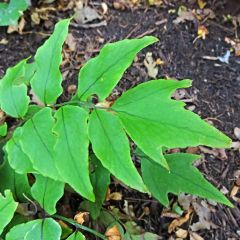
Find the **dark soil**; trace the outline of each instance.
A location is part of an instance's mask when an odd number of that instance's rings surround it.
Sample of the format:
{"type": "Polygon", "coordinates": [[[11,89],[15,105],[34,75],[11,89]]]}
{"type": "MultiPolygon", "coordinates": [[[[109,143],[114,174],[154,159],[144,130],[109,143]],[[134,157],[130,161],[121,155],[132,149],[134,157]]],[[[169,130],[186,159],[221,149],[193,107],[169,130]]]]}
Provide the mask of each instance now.
{"type": "MultiPolygon", "coordinates": [[[[153,35],[159,38],[159,42],[144,50],[138,56],[138,60],[126,73],[116,88],[116,94],[121,94],[121,92],[149,79],[146,69],[142,63],[146,52],[152,52],[155,59],[160,58],[167,63],[159,68],[158,78],[164,78],[169,77],[179,79],[189,78],[193,80],[193,87],[187,90],[189,96],[194,97],[193,105],[197,108],[193,110],[202,117],[212,121],[214,125],[236,141],[233,132],[234,127],[240,127],[240,106],[239,102],[240,96],[240,57],[236,57],[232,53],[229,64],[211,60],[207,60],[202,56],[223,56],[230,47],[224,40],[225,37],[235,38],[235,33],[231,24],[222,22],[222,15],[230,13],[235,15],[240,14],[239,2],[233,1],[209,1],[207,7],[211,8],[217,15],[216,19],[206,21],[205,26],[210,30],[206,40],[199,39],[195,41],[197,29],[197,24],[192,22],[186,22],[178,25],[172,24],[177,15],[168,13],[168,9],[176,9],[176,4],[170,4],[160,8],[143,6],[136,8],[126,8],[122,11],[113,9],[112,1],[108,1],[109,11],[107,19],[107,26],[87,29],[73,25],[70,30],[78,40],[77,52],[71,54],[70,63],[63,66],[63,72],[67,72],[64,83],[65,89],[71,84],[76,84],[79,67],[91,57],[96,55],[103,44],[98,41],[103,38],[105,43],[127,38],[133,38],[148,35],[153,35]]],[[[32,28],[29,18],[26,27],[31,33],[21,35],[17,33],[7,34],[5,28],[0,28],[0,39],[5,38],[9,41],[7,45],[0,45],[0,76],[2,76],[8,67],[13,65],[23,58],[33,54],[45,39],[41,33],[51,33],[53,24],[48,30],[44,24],[32,28]]],[[[137,222],[145,229],[158,234],[164,239],[168,239],[167,226],[172,219],[161,217],[162,207],[153,200],[146,196],[120,186],[114,186],[115,190],[122,191],[124,199],[133,204],[135,213],[138,217],[146,205],[150,208],[150,215],[137,222]]],[[[228,150],[228,160],[220,160],[206,155],[206,161],[201,162],[199,167],[211,182],[220,189],[224,187],[230,191],[235,183],[234,172],[240,169],[240,160],[239,151],[228,150]]],[[[233,202],[236,207],[232,209],[218,205],[212,219],[218,228],[200,232],[201,236],[205,239],[239,239],[240,237],[237,233],[240,229],[240,205],[233,202]]],[[[60,18],[67,17],[70,13],[56,12],[51,17],[51,21],[55,22],[60,18]]],[[[180,1],[176,1],[193,8],[198,6],[180,1]]],[[[64,99],[69,98],[69,94],[65,90],[64,99]]],[[[122,208],[122,202],[114,204],[122,208]]]]}

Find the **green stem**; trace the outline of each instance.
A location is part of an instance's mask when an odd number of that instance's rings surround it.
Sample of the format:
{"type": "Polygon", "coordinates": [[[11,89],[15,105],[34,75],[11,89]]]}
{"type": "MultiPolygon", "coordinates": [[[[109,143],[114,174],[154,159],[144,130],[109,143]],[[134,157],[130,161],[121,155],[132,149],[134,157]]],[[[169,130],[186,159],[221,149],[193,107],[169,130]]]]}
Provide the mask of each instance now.
{"type": "Polygon", "coordinates": [[[77,228],[81,229],[90,233],[104,240],[108,240],[107,239],[105,236],[98,232],[92,229],[85,226],[81,225],[77,223],[73,220],[56,214],[51,217],[53,217],[59,219],[68,223],[76,227],[77,228]]]}

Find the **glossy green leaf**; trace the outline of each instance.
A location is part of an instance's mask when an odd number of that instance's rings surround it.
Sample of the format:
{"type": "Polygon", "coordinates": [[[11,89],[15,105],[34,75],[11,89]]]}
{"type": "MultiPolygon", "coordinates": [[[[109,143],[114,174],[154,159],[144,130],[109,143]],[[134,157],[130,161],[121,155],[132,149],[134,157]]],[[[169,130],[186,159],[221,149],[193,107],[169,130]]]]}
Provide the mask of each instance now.
{"type": "Polygon", "coordinates": [[[9,0],[11,1],[7,4],[8,3],[0,3],[0,26],[17,25],[18,20],[22,13],[24,11],[28,8],[29,2],[28,0],[9,0]]]}
{"type": "Polygon", "coordinates": [[[14,213],[17,208],[18,203],[15,202],[13,198],[12,194],[10,190],[5,190],[4,195],[5,195],[4,197],[1,193],[0,196],[0,234],[1,234],[5,226],[10,222],[14,215],[14,213]]]}
{"type": "Polygon", "coordinates": [[[194,113],[185,109],[183,102],[173,100],[170,98],[173,92],[178,88],[185,88],[190,86],[191,82],[188,80],[179,81],[171,80],[155,80],[144,83],[124,93],[115,103],[112,107],[112,110],[117,112],[128,134],[144,153],[151,157],[152,159],[166,167],[166,163],[162,157],[162,147],[175,148],[182,148],[190,146],[205,145],[213,147],[229,147],[231,142],[229,138],[216,129],[200,119],[200,117],[194,113]]]}
{"type": "Polygon", "coordinates": [[[53,130],[57,136],[56,144],[54,148],[55,152],[54,154],[55,158],[56,166],[60,174],[64,181],[70,185],[73,189],[84,197],[92,201],[95,199],[92,186],[90,181],[89,172],[88,148],[89,142],[87,131],[87,121],[89,115],[87,111],[77,106],[69,106],[71,105],[59,108],[55,115],[56,119],[56,124],[53,130]]]}
{"type": "Polygon", "coordinates": [[[110,175],[109,171],[102,166],[101,162],[97,159],[95,155],[91,155],[91,161],[93,169],[93,171],[91,174],[91,181],[93,186],[95,197],[96,198],[95,202],[89,202],[85,203],[89,212],[90,212],[90,216],[94,219],[97,219],[100,214],[101,209],[103,204],[106,197],[108,187],[110,183],[110,175]]]}
{"type": "Polygon", "coordinates": [[[9,115],[15,118],[23,117],[26,114],[29,102],[29,98],[27,95],[27,86],[23,83],[19,83],[20,79],[24,79],[25,73],[25,67],[26,63],[26,59],[17,64],[17,65],[13,67],[8,69],[5,75],[1,81],[0,82],[0,103],[1,109],[9,115]]]}
{"type": "Polygon", "coordinates": [[[85,240],[86,239],[84,235],[80,232],[75,232],[69,236],[66,240],[85,240]]]}
{"type": "Polygon", "coordinates": [[[38,222],[26,235],[24,240],[60,240],[61,234],[61,228],[59,224],[51,218],[44,218],[46,219],[38,220],[38,222]]]}
{"type": "Polygon", "coordinates": [[[52,110],[49,108],[43,108],[24,124],[22,128],[22,135],[20,139],[20,143],[23,150],[25,154],[27,154],[33,165],[34,169],[44,176],[49,177],[55,180],[62,180],[56,168],[55,163],[55,158],[53,148],[55,144],[56,139],[53,133],[52,134],[52,129],[54,125],[54,119],[52,115],[52,110]]]}
{"type": "Polygon", "coordinates": [[[22,128],[20,127],[18,127],[14,132],[12,137],[7,143],[5,147],[5,150],[7,154],[7,158],[10,165],[17,173],[21,174],[33,172],[36,172],[33,167],[32,163],[29,158],[23,151],[19,141],[21,139],[22,133],[22,128]]]}
{"type": "Polygon", "coordinates": [[[77,94],[81,101],[87,100],[92,94],[97,94],[100,100],[101,101],[105,99],[111,92],[121,78],[125,71],[131,64],[135,57],[138,52],[145,47],[157,41],[155,37],[146,36],[146,37],[139,39],[125,40],[113,43],[107,44],[101,49],[99,56],[92,59],[87,62],[80,71],[78,81],[78,90],[77,94]]]}
{"type": "Polygon", "coordinates": [[[89,124],[89,134],[90,140],[92,144],[93,150],[95,154],[101,162],[103,166],[107,169],[116,177],[124,183],[129,186],[143,192],[147,190],[144,184],[131,159],[130,152],[129,142],[127,137],[119,120],[116,116],[111,113],[104,110],[94,110],[90,117],[89,124]]]}
{"type": "Polygon", "coordinates": [[[62,46],[67,36],[68,32],[68,27],[71,19],[65,19],[58,22],[55,27],[54,32],[49,38],[37,51],[35,57],[36,71],[34,76],[31,81],[31,85],[34,92],[39,98],[42,102],[48,104],[52,104],[56,102],[57,98],[61,95],[62,91],[61,83],[62,81],[62,76],[59,68],[62,61],[62,46]]]}
{"type": "Polygon", "coordinates": [[[194,155],[182,153],[174,154],[165,155],[170,169],[169,171],[161,166],[162,165],[157,164],[150,159],[146,157],[142,157],[141,162],[143,179],[149,190],[155,198],[157,198],[162,204],[166,206],[169,204],[168,195],[170,192],[176,195],[183,193],[187,193],[210,199],[229,206],[233,206],[232,205],[227,198],[207,181],[206,181],[198,170],[198,169],[191,165],[200,157],[198,155],[194,155]]]}
{"type": "Polygon", "coordinates": [[[31,189],[31,192],[33,197],[48,214],[52,215],[56,213],[56,204],[59,199],[63,196],[64,192],[64,183],[62,182],[57,181],[50,179],[52,178],[45,177],[41,175],[36,174],[34,175],[36,179],[36,180],[31,189]]]}
{"type": "Polygon", "coordinates": [[[8,232],[6,236],[6,240],[24,240],[27,233],[32,230],[39,221],[42,221],[40,220],[36,220],[25,223],[19,224],[15,226],[8,232]]]}
{"type": "Polygon", "coordinates": [[[28,181],[27,175],[25,174],[19,174],[14,171],[10,166],[7,160],[5,160],[5,161],[1,167],[0,168],[0,192],[2,193],[7,189],[11,190],[12,193],[15,200],[18,201],[22,202],[26,202],[28,200],[23,196],[30,196],[30,187],[28,181]]]}
{"type": "Polygon", "coordinates": [[[44,219],[39,219],[31,221],[27,223],[18,225],[12,228],[8,234],[6,236],[6,240],[34,240],[60,240],[61,232],[61,228],[58,223],[51,218],[46,218],[44,219]]]}
{"type": "Polygon", "coordinates": [[[8,127],[6,121],[4,124],[0,125],[0,137],[3,137],[7,135],[7,131],[8,127]]]}

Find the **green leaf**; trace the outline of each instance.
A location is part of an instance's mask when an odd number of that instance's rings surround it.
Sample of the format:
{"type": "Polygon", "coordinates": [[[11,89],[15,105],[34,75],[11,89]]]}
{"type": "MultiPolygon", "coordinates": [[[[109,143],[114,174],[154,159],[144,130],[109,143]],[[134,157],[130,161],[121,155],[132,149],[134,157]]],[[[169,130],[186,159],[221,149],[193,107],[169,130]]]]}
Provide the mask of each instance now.
{"type": "Polygon", "coordinates": [[[80,71],[78,81],[78,90],[77,94],[80,100],[87,100],[92,94],[97,94],[101,101],[105,99],[111,92],[121,78],[125,71],[131,64],[135,57],[138,52],[145,47],[156,42],[158,40],[154,37],[147,36],[140,39],[125,40],[113,43],[107,44],[101,49],[99,56],[96,57],[88,61],[80,71]]]}
{"type": "Polygon", "coordinates": [[[23,83],[17,83],[21,80],[18,79],[23,79],[25,75],[25,67],[27,59],[20,61],[15,67],[9,68],[0,83],[0,105],[2,110],[9,115],[15,118],[23,117],[26,114],[29,102],[29,98],[27,95],[27,86],[23,83]]]}
{"type": "Polygon", "coordinates": [[[33,167],[32,163],[29,158],[23,151],[19,141],[20,141],[22,134],[22,128],[20,127],[18,127],[14,132],[12,137],[7,143],[5,147],[5,150],[7,154],[7,158],[10,165],[17,173],[21,174],[33,172],[37,172],[33,169],[33,167]]]}
{"type": "Polygon", "coordinates": [[[26,199],[23,194],[27,195],[25,196],[30,196],[30,187],[28,181],[27,175],[25,174],[19,174],[14,171],[10,166],[8,162],[8,161],[5,160],[5,162],[3,164],[0,168],[0,177],[1,181],[0,188],[0,192],[2,193],[7,189],[11,190],[12,193],[15,200],[18,201],[22,202],[26,202],[26,199]]]}
{"type": "Polygon", "coordinates": [[[40,220],[36,220],[25,223],[19,224],[15,226],[8,232],[6,236],[6,240],[21,240],[25,239],[26,234],[33,229],[33,228],[40,220]]]}
{"type": "Polygon", "coordinates": [[[24,240],[60,240],[61,234],[61,228],[58,223],[51,218],[44,218],[46,219],[39,220],[37,224],[27,233],[24,240]]]}
{"type": "Polygon", "coordinates": [[[144,83],[124,93],[115,103],[111,109],[117,112],[128,134],[144,153],[151,157],[152,159],[166,167],[167,167],[162,155],[162,147],[173,148],[182,148],[190,146],[204,145],[221,148],[230,146],[231,140],[219,131],[202,120],[201,120],[199,116],[188,110],[184,109],[184,103],[179,101],[171,100],[171,94],[178,88],[185,88],[190,86],[191,82],[188,80],[179,81],[171,80],[155,80],[144,83]]]}
{"type": "Polygon", "coordinates": [[[80,232],[75,232],[69,236],[66,240],[85,240],[86,239],[84,235],[80,232]]]}
{"type": "Polygon", "coordinates": [[[52,116],[52,110],[49,108],[44,108],[38,112],[30,119],[26,122],[22,128],[22,135],[20,139],[20,143],[23,150],[25,154],[27,154],[33,165],[34,169],[44,176],[49,177],[55,180],[62,180],[56,168],[55,163],[55,158],[53,148],[56,142],[56,138],[52,132],[52,129],[54,125],[54,119],[52,116]]]}
{"type": "Polygon", "coordinates": [[[52,215],[56,213],[56,204],[59,199],[63,196],[64,192],[64,183],[62,182],[56,181],[46,177],[37,174],[33,175],[35,176],[36,180],[31,189],[31,192],[34,199],[37,200],[40,205],[48,214],[52,215]]]}
{"type": "Polygon", "coordinates": [[[55,27],[54,32],[49,38],[37,51],[35,57],[36,71],[34,76],[31,81],[31,85],[34,92],[39,98],[42,102],[48,104],[52,104],[56,102],[57,98],[61,95],[62,91],[61,83],[62,81],[62,76],[59,68],[62,61],[62,46],[67,36],[68,32],[68,27],[71,19],[65,19],[58,22],[55,27]]]}
{"type": "Polygon", "coordinates": [[[104,110],[94,110],[90,117],[89,124],[89,137],[92,144],[93,150],[95,154],[101,162],[103,166],[111,172],[115,176],[124,183],[129,186],[145,193],[147,190],[144,184],[131,159],[130,152],[129,142],[127,137],[119,120],[116,116],[111,113],[104,110]]]}
{"type": "Polygon", "coordinates": [[[12,194],[10,190],[5,190],[5,194],[4,192],[5,198],[1,193],[0,196],[0,236],[5,226],[10,222],[14,215],[14,213],[17,208],[18,203],[14,201],[12,194]]]}
{"type": "Polygon", "coordinates": [[[97,219],[100,214],[101,209],[103,204],[106,197],[107,189],[110,183],[110,175],[109,171],[102,166],[101,162],[97,159],[95,155],[92,154],[91,159],[91,160],[93,167],[93,171],[91,174],[91,181],[93,186],[95,197],[96,199],[94,203],[89,201],[85,203],[90,214],[93,219],[97,219]]]}
{"type": "Polygon", "coordinates": [[[6,236],[6,240],[18,240],[22,239],[27,240],[60,240],[61,232],[61,228],[58,223],[51,218],[46,218],[44,219],[39,219],[31,221],[27,223],[18,225],[12,228],[8,234],[6,236]]]}
{"type": "Polygon", "coordinates": [[[187,193],[200,196],[200,197],[207,198],[232,207],[233,206],[227,198],[207,181],[203,177],[200,172],[196,168],[192,166],[193,162],[197,160],[199,157],[198,155],[194,155],[182,153],[175,154],[165,155],[170,169],[169,171],[158,164],[145,157],[141,158],[142,171],[143,179],[149,190],[153,195],[156,198],[164,205],[167,206],[169,203],[167,194],[170,192],[176,195],[183,193],[187,193]]]}
{"type": "Polygon", "coordinates": [[[7,135],[7,131],[8,127],[6,121],[4,124],[0,125],[0,137],[3,137],[7,135]]]}
{"type": "Polygon", "coordinates": [[[22,12],[28,8],[28,1],[26,0],[10,0],[9,4],[4,3],[0,3],[0,26],[17,25],[17,24],[19,18],[22,14],[22,12]]]}
{"type": "Polygon", "coordinates": [[[96,200],[95,199],[92,186],[90,181],[89,172],[88,148],[89,142],[87,131],[87,121],[89,115],[87,111],[77,106],[69,106],[71,105],[59,108],[55,115],[56,120],[57,120],[53,130],[57,136],[56,144],[54,148],[55,152],[54,154],[55,158],[56,166],[60,174],[64,181],[70,185],[73,189],[84,197],[92,201],[96,200]]]}

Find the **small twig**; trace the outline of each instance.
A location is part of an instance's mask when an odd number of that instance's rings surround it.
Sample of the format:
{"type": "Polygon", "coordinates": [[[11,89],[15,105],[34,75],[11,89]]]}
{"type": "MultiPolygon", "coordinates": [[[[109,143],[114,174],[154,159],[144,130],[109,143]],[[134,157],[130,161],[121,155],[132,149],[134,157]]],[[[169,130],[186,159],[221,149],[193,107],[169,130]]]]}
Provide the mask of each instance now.
{"type": "Polygon", "coordinates": [[[151,29],[135,37],[136,38],[141,38],[156,31],[157,29],[158,28],[155,28],[151,29]]]}
{"type": "Polygon", "coordinates": [[[90,233],[104,240],[108,240],[107,239],[105,236],[98,232],[92,229],[85,226],[79,224],[73,220],[56,214],[51,217],[56,218],[58,219],[66,222],[76,227],[77,228],[81,229],[90,233]]]}

